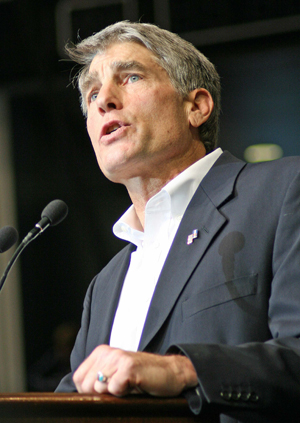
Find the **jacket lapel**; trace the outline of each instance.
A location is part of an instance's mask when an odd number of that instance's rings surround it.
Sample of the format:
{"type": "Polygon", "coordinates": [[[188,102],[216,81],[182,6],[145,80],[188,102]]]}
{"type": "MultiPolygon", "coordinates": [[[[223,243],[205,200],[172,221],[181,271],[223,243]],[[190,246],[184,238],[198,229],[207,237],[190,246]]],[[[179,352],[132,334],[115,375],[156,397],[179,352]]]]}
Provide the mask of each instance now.
{"type": "Polygon", "coordinates": [[[98,293],[95,303],[95,311],[93,311],[93,315],[98,315],[96,321],[101,323],[100,327],[94,332],[98,334],[98,339],[94,341],[96,345],[103,344],[109,344],[110,335],[113,322],[124,280],[129,266],[131,254],[137,247],[132,244],[130,244],[118,254],[118,260],[114,266],[110,266],[110,273],[107,278],[104,276],[105,283],[102,287],[101,292],[98,293]]]}
{"type": "Polygon", "coordinates": [[[223,228],[227,221],[225,217],[220,213],[218,209],[233,193],[235,181],[239,173],[245,165],[245,163],[235,158],[229,153],[224,152],[220,157],[203,180],[192,199],[184,215],[163,268],[154,293],[145,324],[139,348],[139,350],[144,350],[165,321],[181,292],[188,281],[191,274],[201,259],[217,233],[223,228]],[[191,245],[187,245],[187,236],[192,233],[194,229],[199,229],[199,236],[191,245]]]}

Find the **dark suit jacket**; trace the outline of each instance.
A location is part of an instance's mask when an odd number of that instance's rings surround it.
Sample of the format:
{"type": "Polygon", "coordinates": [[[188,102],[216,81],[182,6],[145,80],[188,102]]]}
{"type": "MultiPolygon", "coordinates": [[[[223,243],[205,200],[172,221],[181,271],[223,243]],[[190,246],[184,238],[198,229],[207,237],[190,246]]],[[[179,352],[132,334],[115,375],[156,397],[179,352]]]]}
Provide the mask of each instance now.
{"type": "MultiPolygon", "coordinates": [[[[288,158],[277,161],[253,165],[244,163],[225,151],[203,180],[187,208],[162,271],[152,300],[138,350],[163,354],[167,351],[181,351],[191,359],[197,371],[199,382],[198,388],[187,393],[192,410],[196,413],[209,407],[220,411],[220,422],[235,422],[235,418],[244,422],[293,422],[295,412],[300,419],[300,171],[300,158],[288,158]],[[191,245],[187,245],[187,236],[199,228],[199,236],[191,245]]],[[[130,245],[118,253],[92,282],[86,295],[81,328],[71,358],[72,369],[75,370],[98,344],[108,343],[116,307],[134,246],[130,245]]],[[[70,374],[62,380],[57,390],[62,392],[75,390],[70,374]]]]}

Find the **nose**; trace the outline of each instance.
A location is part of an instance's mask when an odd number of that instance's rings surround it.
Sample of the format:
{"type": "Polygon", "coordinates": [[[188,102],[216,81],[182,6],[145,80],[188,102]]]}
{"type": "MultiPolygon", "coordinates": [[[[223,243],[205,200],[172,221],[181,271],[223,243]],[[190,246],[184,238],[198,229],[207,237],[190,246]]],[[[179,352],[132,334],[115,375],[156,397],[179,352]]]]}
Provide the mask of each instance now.
{"type": "Polygon", "coordinates": [[[116,109],[120,109],[122,108],[122,104],[121,93],[119,89],[114,83],[110,82],[102,85],[100,90],[99,91],[96,99],[96,103],[99,110],[103,114],[116,109]]]}

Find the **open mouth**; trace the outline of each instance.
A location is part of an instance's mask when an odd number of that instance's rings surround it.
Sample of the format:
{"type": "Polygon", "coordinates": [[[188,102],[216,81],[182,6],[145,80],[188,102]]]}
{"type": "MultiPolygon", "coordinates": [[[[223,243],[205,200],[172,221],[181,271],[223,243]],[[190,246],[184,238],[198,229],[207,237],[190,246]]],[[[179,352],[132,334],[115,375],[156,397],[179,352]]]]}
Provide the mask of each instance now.
{"type": "Polygon", "coordinates": [[[115,124],[113,125],[107,129],[106,134],[107,135],[108,135],[114,132],[121,127],[119,124],[115,124]]]}

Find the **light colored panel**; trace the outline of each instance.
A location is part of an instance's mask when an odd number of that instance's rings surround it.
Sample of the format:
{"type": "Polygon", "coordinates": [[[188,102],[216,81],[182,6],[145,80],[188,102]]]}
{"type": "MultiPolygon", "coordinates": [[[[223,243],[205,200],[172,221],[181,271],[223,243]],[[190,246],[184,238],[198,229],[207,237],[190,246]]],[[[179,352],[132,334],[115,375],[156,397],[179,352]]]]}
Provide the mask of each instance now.
{"type": "MultiPolygon", "coordinates": [[[[0,392],[20,392],[25,390],[25,374],[22,319],[22,313],[20,287],[18,267],[16,265],[11,271],[5,284],[0,294],[0,392]]],[[[8,225],[16,227],[15,197],[14,190],[14,175],[12,164],[10,146],[9,119],[6,98],[4,94],[0,92],[0,227],[8,225]]],[[[0,255],[0,274],[2,274],[14,250],[12,249],[0,255]]]]}

